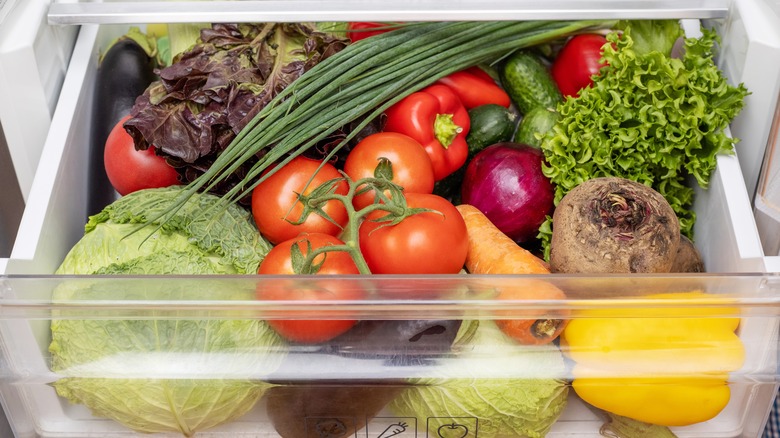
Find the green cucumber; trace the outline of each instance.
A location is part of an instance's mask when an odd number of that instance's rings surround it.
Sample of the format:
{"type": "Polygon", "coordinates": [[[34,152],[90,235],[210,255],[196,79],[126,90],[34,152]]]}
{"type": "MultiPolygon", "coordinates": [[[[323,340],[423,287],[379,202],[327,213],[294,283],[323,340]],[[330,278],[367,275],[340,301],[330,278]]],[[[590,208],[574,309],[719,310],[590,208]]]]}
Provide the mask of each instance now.
{"type": "Polygon", "coordinates": [[[487,104],[471,108],[468,112],[470,120],[470,129],[466,139],[469,149],[469,159],[487,146],[497,143],[511,140],[513,134],[516,126],[516,115],[506,108],[500,105],[494,104],[487,104]]]}
{"type": "Polygon", "coordinates": [[[499,74],[502,85],[521,114],[525,115],[537,107],[556,108],[558,104],[563,101],[563,97],[550,73],[548,68],[534,52],[521,50],[515,52],[504,61],[499,70],[499,74]]]}
{"type": "Polygon", "coordinates": [[[543,136],[555,125],[559,118],[559,114],[553,109],[542,107],[537,107],[524,115],[519,124],[513,140],[514,142],[528,145],[536,148],[540,148],[542,141],[536,137],[536,134],[543,136]]]}

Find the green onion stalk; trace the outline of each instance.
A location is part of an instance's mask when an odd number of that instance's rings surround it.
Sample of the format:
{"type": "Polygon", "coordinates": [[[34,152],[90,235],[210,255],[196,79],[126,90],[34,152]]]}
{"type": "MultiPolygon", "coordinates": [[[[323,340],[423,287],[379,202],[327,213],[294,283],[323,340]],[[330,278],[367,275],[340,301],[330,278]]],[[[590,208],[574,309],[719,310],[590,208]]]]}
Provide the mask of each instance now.
{"type": "Polygon", "coordinates": [[[234,203],[288,162],[348,123],[364,118],[323,160],[323,164],[331,158],[373,119],[406,96],[431,84],[440,78],[476,64],[494,64],[514,51],[586,31],[611,27],[615,22],[600,20],[568,21],[538,21],[448,22],[429,22],[402,24],[396,29],[350,45],[316,65],[280,93],[252,119],[204,173],[188,185],[170,209],[179,209],[194,192],[211,189],[260,152],[267,151],[239,183],[223,196],[222,203],[234,203]]]}

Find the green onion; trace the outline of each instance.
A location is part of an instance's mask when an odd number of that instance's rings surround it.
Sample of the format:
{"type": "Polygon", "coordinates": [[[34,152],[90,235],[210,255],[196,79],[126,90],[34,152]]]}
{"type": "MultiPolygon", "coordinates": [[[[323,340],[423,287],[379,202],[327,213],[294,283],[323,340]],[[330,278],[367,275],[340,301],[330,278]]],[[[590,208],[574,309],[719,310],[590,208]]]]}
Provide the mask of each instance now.
{"type": "Polygon", "coordinates": [[[334,154],[375,117],[409,94],[422,88],[451,73],[477,64],[494,63],[513,51],[591,29],[607,27],[614,23],[605,21],[529,21],[519,22],[498,21],[494,22],[430,22],[401,25],[395,30],[353,44],[316,65],[278,95],[245,127],[205,173],[189,184],[171,208],[176,210],[196,191],[210,189],[262,151],[267,151],[240,183],[223,196],[224,202],[234,202],[244,196],[273,172],[343,126],[360,118],[366,117],[330,154],[334,154]],[[274,165],[267,175],[260,175],[274,165]]]}

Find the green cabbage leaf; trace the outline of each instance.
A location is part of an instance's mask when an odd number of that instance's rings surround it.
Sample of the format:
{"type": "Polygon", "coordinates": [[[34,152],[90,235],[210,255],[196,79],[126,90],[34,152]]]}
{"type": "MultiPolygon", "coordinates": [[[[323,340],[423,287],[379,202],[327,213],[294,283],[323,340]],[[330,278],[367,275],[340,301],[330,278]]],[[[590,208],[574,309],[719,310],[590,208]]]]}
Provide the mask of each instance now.
{"type": "Polygon", "coordinates": [[[523,346],[504,335],[492,320],[464,322],[459,337],[453,347],[454,358],[441,360],[433,369],[431,375],[411,380],[412,385],[391,402],[390,408],[394,415],[401,417],[416,417],[419,427],[426,427],[431,436],[448,436],[475,429],[475,436],[486,438],[505,436],[539,438],[544,437],[565,409],[569,389],[563,378],[566,373],[562,355],[555,345],[523,346]]]}
{"type": "Polygon", "coordinates": [[[115,273],[138,274],[150,273],[165,274],[171,273],[186,274],[239,274],[256,273],[258,266],[272,246],[258,232],[249,213],[238,206],[223,206],[218,197],[208,194],[196,194],[180,209],[161,216],[183,191],[181,186],[165,188],[141,190],[122,197],[111,204],[98,214],[90,217],[85,227],[85,235],[73,246],[56,272],[58,274],[100,274],[103,269],[115,273]],[[176,252],[189,252],[190,258],[181,259],[179,263],[162,266],[151,266],[157,263],[137,263],[138,258],[175,256],[176,252]],[[126,264],[134,265],[133,270],[126,270],[121,267],[126,264]],[[152,269],[157,272],[147,272],[152,269]]]}
{"type": "Polygon", "coordinates": [[[197,313],[165,309],[183,302],[254,300],[254,285],[239,276],[222,277],[205,274],[252,274],[270,247],[258,233],[248,214],[238,206],[216,207],[217,196],[198,194],[161,226],[147,222],[147,217],[154,217],[180,193],[180,187],[139,191],[119,199],[88,221],[85,234],[67,255],[57,274],[89,274],[64,280],[53,291],[53,300],[62,306],[104,302],[119,307],[118,315],[79,317],[77,313],[56,312],[51,324],[51,368],[61,377],[53,385],[59,395],[76,404],[83,404],[96,416],[112,419],[136,431],[145,433],[174,432],[188,436],[237,418],[250,411],[270,386],[261,379],[277,369],[282,359],[283,341],[265,322],[243,311],[213,313],[207,310],[197,313]],[[159,311],[121,311],[123,302],[132,310],[137,302],[159,307],[159,311]],[[200,277],[169,280],[162,274],[186,274],[200,277]],[[104,277],[113,274],[125,274],[116,280],[104,277]]]}

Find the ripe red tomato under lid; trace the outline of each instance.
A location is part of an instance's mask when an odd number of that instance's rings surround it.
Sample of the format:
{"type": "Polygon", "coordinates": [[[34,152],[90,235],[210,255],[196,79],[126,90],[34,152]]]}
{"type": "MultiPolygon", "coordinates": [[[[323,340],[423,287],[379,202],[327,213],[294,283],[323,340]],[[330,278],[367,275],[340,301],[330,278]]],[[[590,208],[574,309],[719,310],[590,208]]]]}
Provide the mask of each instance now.
{"type": "MultiPolygon", "coordinates": [[[[358,274],[358,270],[348,253],[340,251],[330,252],[316,257],[314,263],[322,263],[315,276],[298,276],[294,273],[291,256],[293,246],[297,245],[303,255],[308,253],[307,240],[311,245],[311,249],[344,244],[338,238],[320,233],[304,233],[296,237],[280,243],[269,252],[258,269],[260,275],[274,275],[273,279],[261,279],[257,286],[256,295],[259,300],[276,301],[306,301],[317,302],[326,301],[359,300],[365,297],[365,290],[353,280],[332,278],[333,275],[351,275],[358,274]]],[[[268,319],[267,323],[278,333],[287,340],[302,343],[318,343],[330,340],[352,328],[357,322],[353,314],[347,312],[328,319],[322,319],[322,312],[288,310],[284,314],[295,319],[268,319]]]]}
{"type": "Polygon", "coordinates": [[[580,90],[593,84],[592,76],[597,74],[604,65],[600,61],[602,54],[602,47],[608,42],[603,35],[595,34],[581,34],[572,37],[566,42],[559,52],[551,67],[551,74],[563,95],[577,97],[580,90]]]}
{"type": "MultiPolygon", "coordinates": [[[[427,153],[420,143],[407,135],[391,132],[381,132],[368,136],[358,143],[350,152],[345,162],[344,171],[351,179],[356,181],[363,178],[373,177],[380,158],[386,158],[392,165],[392,181],[402,187],[405,193],[432,193],[434,185],[434,177],[433,168],[427,153]]],[[[375,194],[371,191],[354,197],[353,202],[354,207],[359,210],[374,202],[375,194]]]]}
{"type": "MultiPolygon", "coordinates": [[[[331,235],[320,233],[301,233],[300,235],[280,243],[273,247],[263,260],[258,269],[258,274],[280,274],[291,275],[300,273],[294,271],[292,261],[292,248],[296,244],[304,256],[308,253],[307,240],[311,245],[312,250],[327,246],[344,245],[341,240],[331,235]]],[[[333,251],[316,256],[312,264],[322,263],[315,275],[350,274],[360,274],[357,267],[349,254],[344,251],[333,251]]]]}
{"type": "Polygon", "coordinates": [[[386,225],[370,220],[383,216],[384,212],[374,212],[360,225],[359,234],[361,252],[373,274],[452,274],[460,272],[465,262],[468,245],[468,237],[465,223],[462,217],[452,203],[437,195],[408,193],[406,197],[409,208],[427,208],[435,211],[415,214],[406,218],[396,225],[386,225]]]}
{"type": "Polygon", "coordinates": [[[156,154],[156,150],[153,145],[145,150],[137,150],[132,137],[124,130],[123,125],[130,117],[129,115],[123,118],[114,126],[107,139],[104,151],[104,166],[108,179],[116,191],[123,196],[138,190],[153,188],[166,187],[179,184],[177,171],[166,162],[165,158],[156,154]]]}
{"type": "MultiPolygon", "coordinates": [[[[313,211],[302,224],[292,224],[300,219],[305,206],[298,200],[298,193],[306,195],[325,182],[342,176],[334,166],[327,163],[318,171],[320,161],[298,156],[255,187],[252,194],[252,210],[254,219],[259,231],[273,244],[293,238],[303,232],[317,232],[337,236],[348,221],[347,210],[339,200],[328,201],[321,209],[336,223],[334,223],[313,211]],[[306,186],[313,174],[315,175],[311,183],[306,186]]],[[[346,181],[340,181],[337,186],[336,193],[347,194],[348,188],[346,181]]]]}

